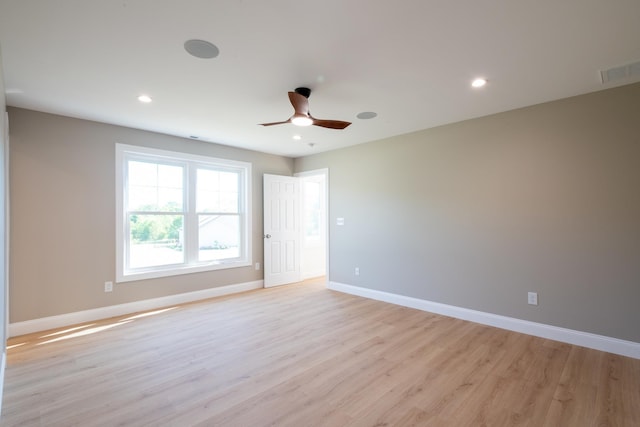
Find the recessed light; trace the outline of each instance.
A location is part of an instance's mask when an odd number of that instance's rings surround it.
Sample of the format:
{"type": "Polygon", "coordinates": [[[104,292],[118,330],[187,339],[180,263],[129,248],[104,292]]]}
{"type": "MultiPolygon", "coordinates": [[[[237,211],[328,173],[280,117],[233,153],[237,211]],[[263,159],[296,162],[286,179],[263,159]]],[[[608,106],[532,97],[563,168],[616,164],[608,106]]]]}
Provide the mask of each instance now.
{"type": "Polygon", "coordinates": [[[377,117],[377,113],[373,112],[362,112],[356,115],[358,116],[355,116],[359,119],[364,119],[362,120],[371,119],[377,117]]]}
{"type": "Polygon", "coordinates": [[[471,84],[473,88],[479,88],[485,86],[487,82],[487,80],[483,78],[478,78],[474,80],[473,80],[471,84]]]}
{"type": "Polygon", "coordinates": [[[188,40],[184,43],[184,47],[187,52],[193,56],[198,58],[207,59],[215,58],[219,55],[219,51],[218,47],[213,44],[209,42],[204,40],[192,39],[193,40],[188,40]]]}
{"type": "Polygon", "coordinates": [[[295,140],[300,140],[302,139],[301,135],[294,135],[293,138],[295,140]]]}
{"type": "Polygon", "coordinates": [[[192,139],[199,139],[199,136],[194,135],[190,135],[189,138],[192,139]]]}
{"type": "Polygon", "coordinates": [[[148,103],[152,102],[152,98],[150,96],[146,95],[140,95],[139,97],[138,95],[138,100],[143,103],[148,103]]]}

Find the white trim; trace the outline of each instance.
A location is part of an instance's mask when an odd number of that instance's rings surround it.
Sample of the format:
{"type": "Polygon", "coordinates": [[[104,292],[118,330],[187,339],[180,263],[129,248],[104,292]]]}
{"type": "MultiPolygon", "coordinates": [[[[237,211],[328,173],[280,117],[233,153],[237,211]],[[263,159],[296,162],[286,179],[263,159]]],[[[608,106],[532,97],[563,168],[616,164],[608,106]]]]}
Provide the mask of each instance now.
{"type": "Polygon", "coordinates": [[[0,416],[2,412],[3,395],[4,383],[5,374],[6,360],[6,350],[3,350],[0,354],[0,416]]]}
{"type": "Polygon", "coordinates": [[[249,282],[225,286],[156,298],[132,302],[48,317],[13,323],[9,325],[9,337],[17,336],[92,321],[124,315],[186,303],[231,294],[263,288],[264,284],[262,280],[249,282]]]}
{"type": "Polygon", "coordinates": [[[2,412],[3,395],[6,361],[6,341],[8,337],[9,309],[9,287],[10,231],[10,166],[9,123],[8,112],[4,111],[2,119],[4,125],[0,127],[0,132],[4,132],[0,137],[0,142],[2,145],[4,165],[3,170],[4,175],[2,179],[4,186],[2,193],[4,200],[4,223],[0,224],[3,228],[4,234],[4,241],[0,243],[4,245],[4,259],[0,260],[3,265],[3,274],[0,278],[0,292],[4,293],[3,305],[0,309],[0,327],[2,327],[2,333],[3,341],[0,345],[0,416],[2,412]]]}
{"type": "Polygon", "coordinates": [[[334,282],[329,282],[327,287],[333,290],[385,302],[482,324],[553,340],[616,354],[634,358],[640,359],[640,343],[549,325],[449,305],[411,297],[334,282]]]}
{"type": "MultiPolygon", "coordinates": [[[[4,260],[0,260],[0,262],[4,262],[4,277],[0,277],[0,282],[4,283],[4,307],[5,315],[4,319],[0,319],[2,326],[5,338],[8,338],[9,310],[10,258],[10,226],[11,222],[10,211],[10,148],[9,119],[8,112],[5,112],[4,117],[4,155],[4,231],[5,238],[4,241],[4,260]]],[[[2,349],[6,351],[6,342],[2,344],[2,349]]],[[[1,409],[1,400],[0,402],[0,411],[1,409]]]]}

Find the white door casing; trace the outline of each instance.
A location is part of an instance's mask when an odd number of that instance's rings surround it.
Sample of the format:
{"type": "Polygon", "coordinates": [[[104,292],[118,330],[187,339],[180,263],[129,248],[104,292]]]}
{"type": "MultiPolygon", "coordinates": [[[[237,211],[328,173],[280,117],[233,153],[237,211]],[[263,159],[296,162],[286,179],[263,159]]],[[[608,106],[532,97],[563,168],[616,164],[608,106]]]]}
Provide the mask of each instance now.
{"type": "Polygon", "coordinates": [[[301,276],[300,247],[301,234],[300,225],[300,178],[265,174],[263,179],[264,191],[263,195],[264,205],[264,287],[271,287],[300,281],[301,276]]]}

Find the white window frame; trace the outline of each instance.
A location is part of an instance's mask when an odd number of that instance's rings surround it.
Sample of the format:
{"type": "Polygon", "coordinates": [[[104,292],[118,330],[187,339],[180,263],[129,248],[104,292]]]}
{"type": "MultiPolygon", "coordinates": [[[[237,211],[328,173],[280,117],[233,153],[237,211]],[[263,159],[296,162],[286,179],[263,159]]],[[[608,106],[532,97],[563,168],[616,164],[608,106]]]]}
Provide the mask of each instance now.
{"type": "Polygon", "coordinates": [[[116,143],[116,282],[124,282],[240,267],[252,266],[251,176],[251,163],[210,157],[145,147],[116,143]],[[162,266],[134,269],[127,269],[126,262],[129,228],[126,209],[126,190],[127,180],[125,164],[129,159],[139,159],[185,165],[185,188],[184,192],[185,204],[185,247],[197,241],[198,229],[193,226],[187,226],[188,217],[197,217],[195,210],[195,172],[198,167],[238,171],[240,176],[239,211],[240,209],[241,249],[239,257],[231,259],[199,262],[194,259],[189,260],[185,253],[185,263],[176,265],[162,266]]]}

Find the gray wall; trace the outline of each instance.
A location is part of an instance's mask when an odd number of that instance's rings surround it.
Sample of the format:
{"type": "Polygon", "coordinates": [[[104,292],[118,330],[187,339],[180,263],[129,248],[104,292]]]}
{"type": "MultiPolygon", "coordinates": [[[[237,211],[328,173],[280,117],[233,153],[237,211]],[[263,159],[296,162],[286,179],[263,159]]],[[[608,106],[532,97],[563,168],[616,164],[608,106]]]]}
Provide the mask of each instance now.
{"type": "MultiPolygon", "coordinates": [[[[5,121],[6,107],[5,90],[3,72],[2,57],[0,51],[0,344],[0,353],[4,353],[6,348],[7,330],[6,294],[7,290],[6,275],[6,258],[5,247],[8,236],[6,236],[6,222],[5,211],[8,198],[6,194],[6,161],[8,141],[5,141],[5,121]]],[[[3,378],[0,378],[0,389],[2,386],[3,378]]],[[[2,396],[1,389],[0,396],[2,396]]]]}
{"type": "Polygon", "coordinates": [[[113,293],[103,293],[103,282],[115,278],[114,146],[117,142],[253,162],[253,262],[262,261],[262,173],[287,174],[323,168],[330,168],[330,280],[523,319],[640,342],[640,311],[636,307],[640,290],[640,83],[441,127],[295,160],[125,128],[9,107],[11,130],[10,174],[11,207],[10,322],[16,322],[134,301],[262,279],[262,272],[251,267],[118,284],[113,293]],[[526,305],[526,291],[539,292],[540,306],[526,305]],[[335,226],[335,217],[345,217],[345,226],[335,226]],[[353,274],[355,266],[360,268],[360,277],[353,274]]]}
{"type": "MultiPolygon", "coordinates": [[[[640,110],[640,83],[458,123],[295,160],[295,172],[324,168],[330,168],[330,280],[531,321],[640,342],[640,110]],[[539,292],[539,307],[527,305],[527,291],[539,292]],[[335,226],[336,217],[345,217],[345,226],[335,226]],[[360,276],[354,276],[354,267],[360,267],[360,276]]],[[[353,126],[367,126],[364,121],[353,126]]]]}
{"type": "Polygon", "coordinates": [[[104,282],[115,279],[115,142],[251,162],[253,177],[253,262],[262,262],[262,173],[292,175],[293,159],[104,124],[9,107],[11,142],[10,165],[11,181],[11,252],[10,319],[12,323],[106,306],[263,279],[263,272],[247,267],[117,284],[113,293],[103,293],[104,282]]]}

